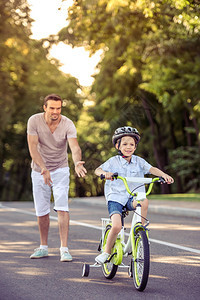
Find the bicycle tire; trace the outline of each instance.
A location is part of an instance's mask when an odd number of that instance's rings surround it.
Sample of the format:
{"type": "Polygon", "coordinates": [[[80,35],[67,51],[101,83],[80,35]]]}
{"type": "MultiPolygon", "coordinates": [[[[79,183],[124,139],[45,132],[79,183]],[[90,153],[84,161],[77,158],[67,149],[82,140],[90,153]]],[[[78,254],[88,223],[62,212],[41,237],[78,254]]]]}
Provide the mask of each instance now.
{"type": "Polygon", "coordinates": [[[133,268],[133,279],[135,287],[138,291],[143,291],[146,287],[148,281],[150,265],[150,255],[149,244],[147,236],[145,231],[141,230],[139,231],[138,231],[134,239],[133,239],[135,244],[134,251],[133,268]]]}
{"type": "MultiPolygon", "coordinates": [[[[103,264],[102,266],[102,270],[104,277],[108,279],[112,279],[116,274],[118,267],[118,265],[115,265],[112,261],[111,259],[111,261],[103,264]]],[[[106,226],[104,237],[103,245],[103,249],[105,249],[105,247],[108,235],[111,228],[111,225],[110,224],[106,226]]]]}

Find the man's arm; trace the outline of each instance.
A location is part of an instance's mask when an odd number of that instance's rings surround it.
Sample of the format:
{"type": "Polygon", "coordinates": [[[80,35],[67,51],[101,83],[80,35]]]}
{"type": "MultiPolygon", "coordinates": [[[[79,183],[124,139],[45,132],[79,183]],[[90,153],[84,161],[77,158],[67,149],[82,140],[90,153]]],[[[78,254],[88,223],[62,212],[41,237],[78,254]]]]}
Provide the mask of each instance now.
{"type": "Polygon", "coordinates": [[[52,183],[52,181],[50,176],[50,172],[47,169],[43,160],[37,148],[38,144],[38,136],[36,135],[27,135],[27,138],[29,150],[32,159],[41,169],[41,176],[42,174],[45,182],[46,185],[47,183],[50,187],[52,183]]]}
{"type": "Polygon", "coordinates": [[[68,140],[69,146],[71,150],[72,154],[72,158],[75,166],[75,170],[79,178],[80,176],[83,177],[86,175],[87,171],[84,167],[83,165],[85,162],[81,160],[82,158],[82,153],[80,147],[76,138],[69,138],[68,140]]]}

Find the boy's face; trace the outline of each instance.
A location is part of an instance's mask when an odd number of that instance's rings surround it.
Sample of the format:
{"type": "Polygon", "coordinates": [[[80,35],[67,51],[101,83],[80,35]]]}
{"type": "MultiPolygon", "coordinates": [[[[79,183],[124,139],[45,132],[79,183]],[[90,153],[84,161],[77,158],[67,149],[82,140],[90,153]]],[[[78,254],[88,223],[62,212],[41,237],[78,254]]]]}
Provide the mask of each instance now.
{"type": "Polygon", "coordinates": [[[116,148],[121,151],[123,155],[129,158],[129,156],[130,158],[135,151],[136,149],[136,144],[134,138],[129,136],[124,136],[123,138],[122,136],[120,147],[118,147],[118,143],[116,144],[116,148]]]}

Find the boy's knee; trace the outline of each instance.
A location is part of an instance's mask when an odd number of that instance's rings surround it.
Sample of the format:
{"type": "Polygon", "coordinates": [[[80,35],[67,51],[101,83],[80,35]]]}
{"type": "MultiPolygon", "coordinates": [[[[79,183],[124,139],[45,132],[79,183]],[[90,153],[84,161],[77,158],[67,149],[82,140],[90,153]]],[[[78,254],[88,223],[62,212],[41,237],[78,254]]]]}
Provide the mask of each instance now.
{"type": "Polygon", "coordinates": [[[137,205],[137,201],[135,200],[133,200],[131,204],[132,208],[135,209],[137,205]]]}
{"type": "Polygon", "coordinates": [[[147,198],[142,202],[141,206],[142,204],[143,209],[148,209],[148,199],[147,198]]]}
{"type": "Polygon", "coordinates": [[[113,226],[112,225],[112,230],[114,234],[118,234],[119,233],[121,229],[121,225],[117,224],[113,226]]]}

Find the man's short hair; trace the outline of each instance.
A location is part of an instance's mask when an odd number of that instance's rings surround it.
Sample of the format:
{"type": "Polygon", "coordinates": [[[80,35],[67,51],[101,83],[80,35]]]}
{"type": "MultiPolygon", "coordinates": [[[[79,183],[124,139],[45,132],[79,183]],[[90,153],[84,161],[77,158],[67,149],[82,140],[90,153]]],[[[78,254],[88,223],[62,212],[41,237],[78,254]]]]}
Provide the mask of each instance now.
{"type": "Polygon", "coordinates": [[[51,94],[47,95],[44,99],[44,105],[47,106],[47,104],[48,100],[61,101],[61,104],[63,102],[62,98],[58,95],[54,94],[51,94]]]}

